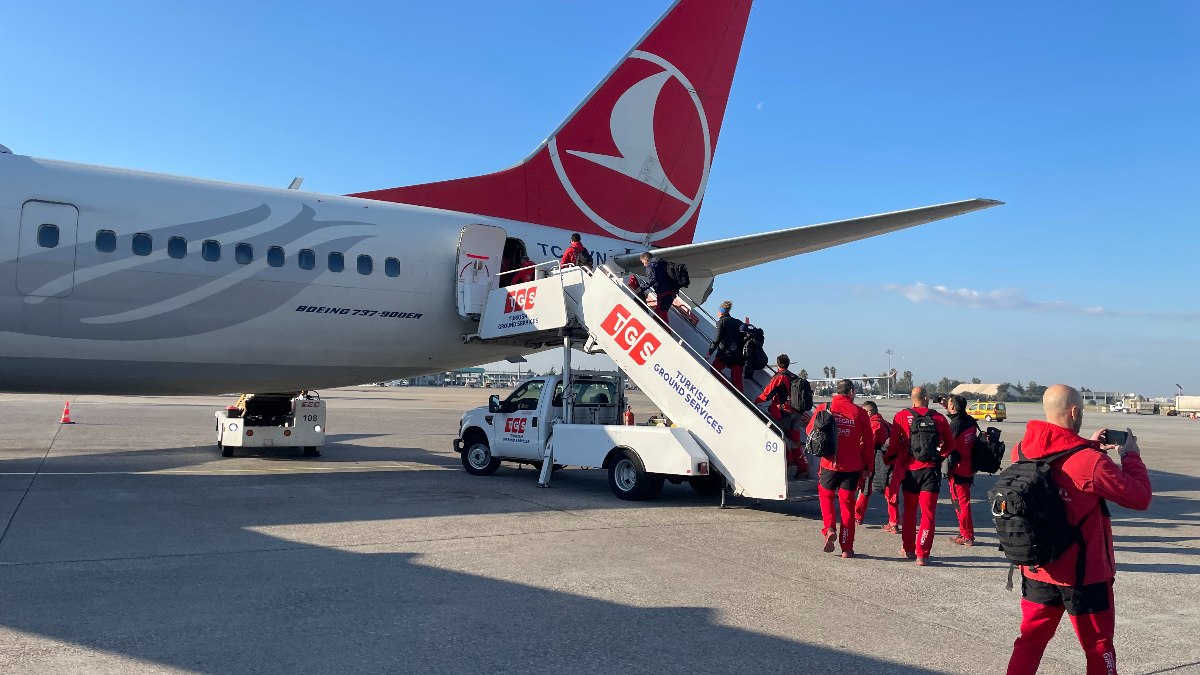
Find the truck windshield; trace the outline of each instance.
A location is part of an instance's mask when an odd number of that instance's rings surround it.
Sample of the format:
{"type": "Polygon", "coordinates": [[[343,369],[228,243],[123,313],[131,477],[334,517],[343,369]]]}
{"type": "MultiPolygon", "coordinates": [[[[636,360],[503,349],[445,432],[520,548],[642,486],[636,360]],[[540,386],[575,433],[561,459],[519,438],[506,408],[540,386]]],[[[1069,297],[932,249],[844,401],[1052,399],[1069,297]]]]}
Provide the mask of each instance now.
{"type": "MultiPolygon", "coordinates": [[[[577,380],[572,383],[572,388],[575,395],[575,404],[587,406],[614,405],[618,402],[616,383],[604,381],[581,381],[577,380]]],[[[562,398],[563,386],[561,382],[555,388],[552,405],[558,407],[563,406],[562,398]]]]}
{"type": "Polygon", "coordinates": [[[514,410],[536,410],[545,382],[541,380],[536,380],[527,382],[519,387],[506,399],[506,403],[514,410]]]}

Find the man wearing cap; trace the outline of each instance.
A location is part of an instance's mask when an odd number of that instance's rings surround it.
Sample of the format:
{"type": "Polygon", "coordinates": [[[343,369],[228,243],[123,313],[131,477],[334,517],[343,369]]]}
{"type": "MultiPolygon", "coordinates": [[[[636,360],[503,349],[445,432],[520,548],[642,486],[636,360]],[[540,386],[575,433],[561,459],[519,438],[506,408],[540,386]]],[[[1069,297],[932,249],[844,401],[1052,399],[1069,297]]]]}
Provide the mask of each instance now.
{"type": "Polygon", "coordinates": [[[707,352],[709,357],[716,355],[712,362],[713,367],[723,375],[726,368],[730,371],[731,383],[739,392],[743,391],[743,367],[744,359],[742,351],[744,332],[744,324],[739,320],[730,316],[732,301],[726,300],[719,305],[716,327],[716,335],[707,352]]]}

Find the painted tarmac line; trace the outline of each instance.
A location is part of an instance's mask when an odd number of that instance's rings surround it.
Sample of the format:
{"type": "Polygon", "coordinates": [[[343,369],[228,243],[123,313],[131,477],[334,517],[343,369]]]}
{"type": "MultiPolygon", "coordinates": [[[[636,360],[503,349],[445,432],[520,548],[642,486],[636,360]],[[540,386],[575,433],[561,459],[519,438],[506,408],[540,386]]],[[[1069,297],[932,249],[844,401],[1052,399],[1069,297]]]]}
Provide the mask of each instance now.
{"type": "Polygon", "coordinates": [[[314,472],[325,473],[369,471],[383,469],[406,470],[448,470],[454,467],[442,467],[426,465],[415,466],[399,465],[374,465],[354,467],[287,467],[252,469],[216,469],[210,470],[172,469],[145,471],[96,471],[62,472],[43,471],[39,472],[0,472],[0,476],[80,476],[103,475],[151,475],[196,474],[210,475],[223,474],[260,474],[276,472],[314,472]]]}

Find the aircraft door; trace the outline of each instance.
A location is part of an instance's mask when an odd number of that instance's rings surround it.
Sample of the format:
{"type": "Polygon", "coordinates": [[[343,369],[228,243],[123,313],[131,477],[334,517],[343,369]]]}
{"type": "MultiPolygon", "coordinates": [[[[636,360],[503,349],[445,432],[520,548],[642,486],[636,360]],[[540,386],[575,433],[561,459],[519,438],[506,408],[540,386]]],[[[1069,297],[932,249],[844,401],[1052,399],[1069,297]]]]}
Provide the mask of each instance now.
{"type": "Polygon", "coordinates": [[[473,223],[463,228],[460,234],[456,265],[456,301],[459,314],[465,318],[478,320],[484,309],[489,291],[497,286],[497,279],[501,272],[502,256],[507,235],[503,228],[473,223]]]}
{"type": "Polygon", "coordinates": [[[63,297],[69,295],[73,289],[78,225],[78,210],[74,205],[31,200],[24,203],[22,207],[18,247],[16,283],[18,292],[25,295],[45,297],[63,297]]]}

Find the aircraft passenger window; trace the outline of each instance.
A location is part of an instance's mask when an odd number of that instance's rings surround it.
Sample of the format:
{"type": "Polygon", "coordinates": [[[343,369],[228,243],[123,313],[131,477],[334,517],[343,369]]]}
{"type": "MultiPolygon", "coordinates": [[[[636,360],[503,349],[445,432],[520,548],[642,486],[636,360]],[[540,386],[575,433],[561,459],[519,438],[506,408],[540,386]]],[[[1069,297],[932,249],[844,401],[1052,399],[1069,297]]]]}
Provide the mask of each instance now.
{"type": "Polygon", "coordinates": [[[136,233],[132,240],[132,250],[135,255],[144,256],[150,255],[152,248],[152,236],[146,233],[136,233]]]}
{"type": "Polygon", "coordinates": [[[96,235],[96,247],[99,252],[111,253],[115,251],[116,245],[116,236],[114,231],[110,230],[99,230],[96,235]]]}
{"type": "Polygon", "coordinates": [[[186,238],[175,236],[169,238],[167,248],[168,255],[172,258],[177,259],[182,259],[186,256],[187,250],[187,243],[186,238]]]}
{"type": "Polygon", "coordinates": [[[267,258],[268,264],[272,267],[283,267],[285,262],[285,253],[282,247],[276,246],[268,247],[267,258]]]}
{"type": "Polygon", "coordinates": [[[212,262],[219,261],[221,254],[221,245],[218,241],[209,239],[203,242],[201,250],[202,257],[205,261],[212,262]]]}
{"type": "Polygon", "coordinates": [[[314,269],[316,260],[314,251],[310,249],[301,249],[298,254],[298,265],[301,269],[308,270],[314,269]]]}
{"type": "Polygon", "coordinates": [[[245,243],[238,243],[235,247],[235,259],[238,264],[250,264],[253,260],[253,249],[251,244],[245,243]]]}
{"type": "Polygon", "coordinates": [[[357,259],[357,270],[359,274],[366,275],[372,274],[373,270],[373,261],[370,255],[359,255],[357,259]]]}
{"type": "Polygon", "coordinates": [[[393,257],[389,257],[385,259],[385,266],[384,270],[386,275],[389,277],[398,277],[400,274],[400,264],[398,259],[393,257]]]}
{"type": "Polygon", "coordinates": [[[339,273],[343,271],[345,266],[343,253],[338,252],[331,252],[328,256],[328,267],[330,271],[339,273]]]}
{"type": "Polygon", "coordinates": [[[37,242],[40,247],[49,248],[56,248],[59,242],[60,234],[59,228],[56,225],[50,224],[41,224],[37,231],[37,242]]]}

